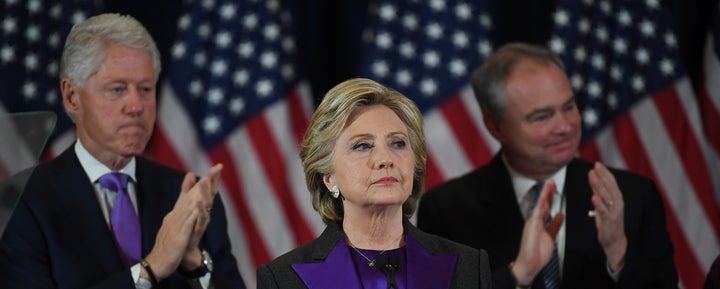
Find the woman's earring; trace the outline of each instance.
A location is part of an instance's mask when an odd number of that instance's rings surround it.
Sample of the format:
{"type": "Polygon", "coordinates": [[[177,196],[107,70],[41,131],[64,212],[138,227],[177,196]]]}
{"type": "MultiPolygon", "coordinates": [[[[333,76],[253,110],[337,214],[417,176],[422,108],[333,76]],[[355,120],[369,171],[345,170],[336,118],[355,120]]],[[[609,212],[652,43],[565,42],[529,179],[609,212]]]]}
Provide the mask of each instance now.
{"type": "Polygon", "coordinates": [[[332,190],[331,188],[333,194],[332,195],[336,200],[339,196],[340,192],[337,186],[335,185],[333,185],[332,190]]]}

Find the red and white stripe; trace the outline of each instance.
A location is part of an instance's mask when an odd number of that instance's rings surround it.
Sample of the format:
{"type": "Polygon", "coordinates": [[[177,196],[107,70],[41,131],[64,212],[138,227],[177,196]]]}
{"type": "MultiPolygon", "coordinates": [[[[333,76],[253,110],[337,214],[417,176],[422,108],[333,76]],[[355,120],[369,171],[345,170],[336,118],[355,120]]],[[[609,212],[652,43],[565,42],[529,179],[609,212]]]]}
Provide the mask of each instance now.
{"type": "Polygon", "coordinates": [[[611,166],[625,169],[652,178],[659,187],[665,204],[667,225],[675,248],[675,260],[681,284],[685,288],[701,288],[707,271],[713,260],[720,252],[720,228],[717,202],[714,194],[718,189],[712,179],[720,173],[717,169],[718,156],[711,148],[702,131],[697,105],[693,91],[687,79],[682,79],[675,85],[658,92],[652,97],[646,97],[637,104],[627,113],[617,118],[612,126],[608,126],[592,141],[581,147],[581,154],[585,159],[600,160],[611,166]]]}

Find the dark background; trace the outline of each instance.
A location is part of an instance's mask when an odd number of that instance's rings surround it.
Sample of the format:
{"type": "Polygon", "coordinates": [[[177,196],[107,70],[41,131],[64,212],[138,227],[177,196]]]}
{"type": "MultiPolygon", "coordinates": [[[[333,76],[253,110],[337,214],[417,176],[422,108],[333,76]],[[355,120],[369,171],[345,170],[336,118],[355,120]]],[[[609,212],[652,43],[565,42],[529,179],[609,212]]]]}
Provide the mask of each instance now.
{"type": "MultiPolygon", "coordinates": [[[[363,56],[361,35],[368,17],[368,7],[379,2],[375,0],[307,0],[303,1],[281,0],[282,4],[289,8],[293,16],[301,62],[300,70],[310,82],[316,101],[334,85],[350,77],[357,77],[360,73],[363,56]]],[[[557,1],[539,0],[484,0],[493,18],[494,30],[491,36],[495,47],[511,41],[520,41],[545,44],[552,31],[552,14],[557,1]]],[[[687,72],[695,85],[700,73],[705,39],[710,25],[713,13],[718,9],[717,0],[659,0],[669,15],[670,26],[675,29],[687,72]]],[[[182,7],[177,0],[127,0],[107,4],[106,8],[110,11],[129,14],[139,19],[149,30],[155,39],[163,55],[163,63],[169,63],[167,52],[175,39],[176,21],[182,7]]],[[[169,71],[166,66],[162,71],[169,71]]]]}

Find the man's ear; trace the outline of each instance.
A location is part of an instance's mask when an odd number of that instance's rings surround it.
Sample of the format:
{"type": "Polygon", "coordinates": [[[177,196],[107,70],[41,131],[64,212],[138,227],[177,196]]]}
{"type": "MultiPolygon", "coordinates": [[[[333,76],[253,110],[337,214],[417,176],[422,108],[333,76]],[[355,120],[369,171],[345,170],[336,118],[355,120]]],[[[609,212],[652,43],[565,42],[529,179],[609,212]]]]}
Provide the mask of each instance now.
{"type": "Polygon", "coordinates": [[[79,100],[79,96],[77,91],[77,87],[67,78],[62,78],[60,85],[60,89],[64,106],[66,111],[71,115],[75,115],[77,111],[79,111],[80,107],[79,100]]]}
{"type": "Polygon", "coordinates": [[[503,137],[501,132],[500,125],[498,118],[495,114],[487,110],[483,110],[483,121],[490,134],[497,140],[502,143],[503,141],[503,137]]]}

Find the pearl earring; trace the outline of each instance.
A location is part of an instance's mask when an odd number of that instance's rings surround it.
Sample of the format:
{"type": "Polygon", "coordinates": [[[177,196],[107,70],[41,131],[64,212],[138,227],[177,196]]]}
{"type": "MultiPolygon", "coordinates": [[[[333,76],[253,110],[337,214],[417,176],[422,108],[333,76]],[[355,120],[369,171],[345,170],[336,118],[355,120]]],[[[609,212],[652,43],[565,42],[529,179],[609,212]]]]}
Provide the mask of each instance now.
{"type": "Polygon", "coordinates": [[[331,190],[333,194],[332,195],[336,200],[339,196],[340,192],[337,186],[335,185],[334,184],[331,190]]]}

